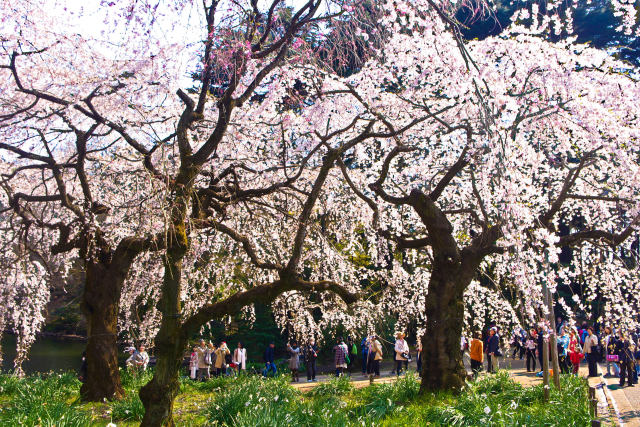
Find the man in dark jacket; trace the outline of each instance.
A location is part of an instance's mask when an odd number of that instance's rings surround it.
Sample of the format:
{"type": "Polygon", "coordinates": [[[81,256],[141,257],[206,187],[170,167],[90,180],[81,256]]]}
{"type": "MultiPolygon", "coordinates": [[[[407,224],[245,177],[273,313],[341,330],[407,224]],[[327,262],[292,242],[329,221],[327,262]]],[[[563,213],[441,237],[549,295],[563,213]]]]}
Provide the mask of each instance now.
{"type": "Polygon", "coordinates": [[[307,344],[303,349],[304,359],[307,375],[307,382],[316,381],[316,362],[318,354],[318,348],[313,340],[310,340],[307,344]]]}
{"type": "Polygon", "coordinates": [[[486,347],[487,359],[487,373],[495,373],[497,369],[497,353],[499,349],[499,339],[496,333],[496,329],[491,328],[489,332],[489,336],[487,339],[486,347]]]}
{"type": "Polygon", "coordinates": [[[277,373],[277,368],[274,362],[275,352],[275,345],[272,341],[264,352],[264,356],[265,368],[263,371],[263,376],[268,376],[270,370],[271,372],[272,370],[274,377],[277,373]]]}
{"type": "Polygon", "coordinates": [[[633,369],[633,355],[631,351],[629,339],[623,334],[621,334],[619,339],[615,343],[615,354],[617,354],[620,367],[620,387],[625,386],[625,378],[627,381],[629,386],[633,386],[634,382],[633,369]]]}
{"type": "Polygon", "coordinates": [[[544,335],[544,331],[543,329],[540,325],[537,330],[537,345],[536,345],[538,353],[538,358],[540,366],[540,370],[542,371],[543,367],[543,355],[544,335]]]}

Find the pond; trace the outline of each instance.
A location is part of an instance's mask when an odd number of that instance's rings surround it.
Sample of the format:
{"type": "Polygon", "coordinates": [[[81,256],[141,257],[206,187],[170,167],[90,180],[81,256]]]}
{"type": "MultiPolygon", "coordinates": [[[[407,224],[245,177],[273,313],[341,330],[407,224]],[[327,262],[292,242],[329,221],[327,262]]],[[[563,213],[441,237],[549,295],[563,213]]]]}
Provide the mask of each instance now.
{"type": "MultiPolygon", "coordinates": [[[[85,349],[85,343],[80,341],[72,341],[41,337],[36,340],[29,353],[29,359],[23,363],[23,368],[26,373],[43,372],[54,370],[76,370],[80,367],[82,353],[85,349]]],[[[13,362],[16,352],[16,338],[14,335],[4,334],[2,338],[2,372],[9,372],[13,370],[13,362]]]]}

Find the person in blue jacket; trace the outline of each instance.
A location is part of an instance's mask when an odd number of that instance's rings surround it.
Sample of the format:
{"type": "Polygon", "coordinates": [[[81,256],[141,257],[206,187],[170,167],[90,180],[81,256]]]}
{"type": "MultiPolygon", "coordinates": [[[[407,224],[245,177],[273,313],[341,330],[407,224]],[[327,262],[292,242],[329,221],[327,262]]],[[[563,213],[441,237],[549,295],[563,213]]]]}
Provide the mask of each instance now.
{"type": "Polygon", "coordinates": [[[265,368],[263,371],[263,376],[268,376],[270,371],[272,371],[274,376],[277,374],[277,368],[274,362],[275,352],[275,345],[272,341],[264,352],[264,356],[265,368]]]}
{"type": "Polygon", "coordinates": [[[365,336],[362,340],[360,346],[362,358],[361,360],[362,362],[362,367],[361,371],[363,375],[367,375],[367,370],[368,354],[369,348],[368,341],[368,337],[365,336]]]}

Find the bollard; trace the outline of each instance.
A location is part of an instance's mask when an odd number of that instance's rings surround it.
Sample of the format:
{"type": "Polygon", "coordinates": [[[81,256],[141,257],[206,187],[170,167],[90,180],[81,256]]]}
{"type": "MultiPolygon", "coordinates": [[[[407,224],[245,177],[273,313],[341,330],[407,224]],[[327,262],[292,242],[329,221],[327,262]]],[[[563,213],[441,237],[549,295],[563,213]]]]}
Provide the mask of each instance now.
{"type": "Polygon", "coordinates": [[[593,418],[597,417],[597,403],[598,403],[597,399],[591,399],[590,402],[590,411],[593,418]]]}
{"type": "Polygon", "coordinates": [[[588,390],[588,395],[589,399],[595,399],[595,395],[596,391],[595,387],[591,386],[590,386],[588,390]]]}

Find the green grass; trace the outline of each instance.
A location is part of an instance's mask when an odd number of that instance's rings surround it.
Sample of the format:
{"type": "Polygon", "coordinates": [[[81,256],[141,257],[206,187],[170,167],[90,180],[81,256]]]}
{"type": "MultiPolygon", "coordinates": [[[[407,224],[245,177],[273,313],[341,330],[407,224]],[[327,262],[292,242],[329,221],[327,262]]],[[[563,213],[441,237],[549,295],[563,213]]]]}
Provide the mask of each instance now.
{"type": "MultiPolygon", "coordinates": [[[[258,376],[222,377],[203,382],[182,379],[174,410],[176,424],[188,426],[294,426],[394,426],[417,425],[444,426],[534,426],[584,426],[590,424],[585,380],[563,375],[561,393],[552,386],[549,403],[544,403],[542,386],[525,388],[511,380],[506,371],[471,382],[459,396],[448,393],[420,395],[418,378],[410,373],[393,383],[377,384],[356,390],[346,377],[334,378],[305,394],[290,386],[288,375],[265,380],[258,376]]],[[[22,379],[9,375],[0,375],[0,425],[51,426],[73,426],[104,425],[112,419],[118,426],[138,425],[145,411],[138,396],[138,389],[152,377],[150,372],[135,376],[123,371],[122,378],[126,394],[121,401],[101,403],[80,403],[78,397],[79,382],[72,373],[39,375],[22,379]]]]}
{"type": "Polygon", "coordinates": [[[65,427],[78,426],[85,426],[90,424],[91,420],[87,413],[79,409],[76,399],[80,384],[73,373],[65,373],[61,374],[51,373],[29,377],[29,379],[19,379],[10,375],[0,375],[0,382],[2,389],[2,394],[8,397],[8,401],[0,409],[0,425],[49,426],[65,427]]]}

